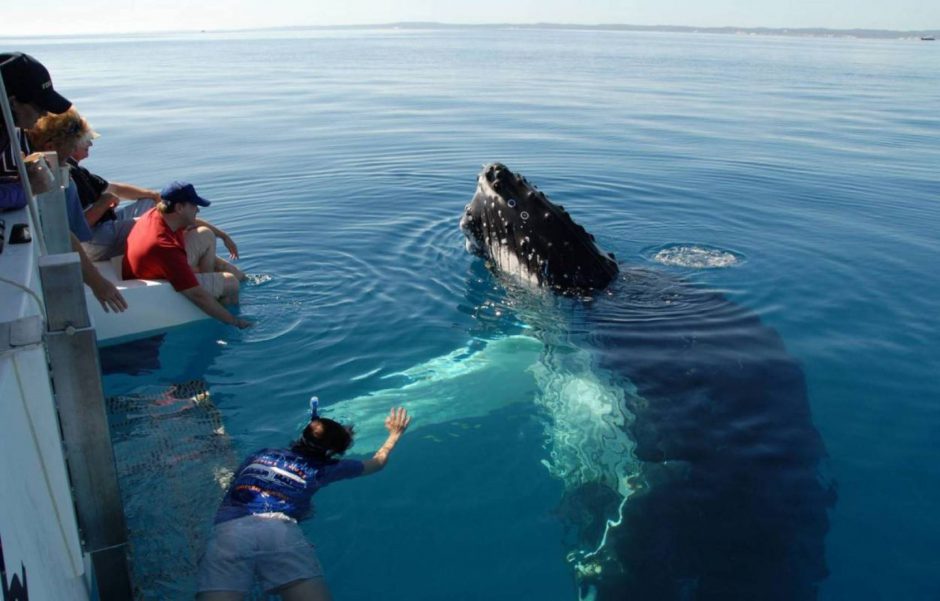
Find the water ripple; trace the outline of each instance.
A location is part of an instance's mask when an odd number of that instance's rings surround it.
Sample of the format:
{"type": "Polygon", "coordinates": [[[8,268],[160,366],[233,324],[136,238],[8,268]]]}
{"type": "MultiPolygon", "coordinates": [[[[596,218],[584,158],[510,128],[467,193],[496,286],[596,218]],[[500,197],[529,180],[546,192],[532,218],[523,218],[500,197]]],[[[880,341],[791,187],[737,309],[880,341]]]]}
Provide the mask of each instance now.
{"type": "MultiPolygon", "coordinates": [[[[559,321],[590,337],[574,306],[596,307],[621,298],[599,297],[590,304],[519,295],[466,253],[456,224],[481,163],[498,160],[525,174],[618,256],[623,274],[614,291],[629,303],[610,325],[621,333],[647,328],[653,338],[668,317],[732,332],[750,325],[750,315],[779,332],[788,351],[805,366],[814,419],[825,436],[842,488],[828,544],[833,576],[819,595],[829,598],[928,598],[936,589],[923,566],[939,533],[931,517],[940,483],[927,463],[938,430],[937,385],[936,261],[940,154],[935,47],[906,41],[803,39],[794,38],[481,28],[469,35],[452,31],[368,30],[215,33],[16,41],[50,68],[57,86],[102,133],[86,166],[106,178],[159,188],[172,179],[192,180],[213,205],[202,213],[237,239],[244,269],[259,276],[243,289],[241,312],[257,325],[246,332],[211,324],[168,334],[162,350],[150,348],[149,378],[181,372],[208,380],[239,450],[285,442],[284,425],[302,420],[307,394],[317,392],[328,402],[388,387],[385,378],[472,343],[525,330],[549,337],[559,321]],[[915,490],[902,512],[894,511],[899,490],[915,490]],[[900,560],[880,563],[886,544],[900,560]],[[749,311],[729,314],[724,298],[749,311]],[[879,524],[878,538],[856,524],[879,524]],[[713,268],[733,258],[734,269],[713,268]],[[705,302],[688,303],[689,290],[705,302]]],[[[395,464],[421,466],[409,481],[427,494],[391,488],[365,501],[337,486],[333,521],[321,522],[322,540],[363,541],[330,548],[337,596],[373,598],[419,554],[431,562],[408,590],[412,597],[432,598],[455,588],[478,598],[498,590],[507,598],[576,598],[549,506],[563,493],[532,476],[485,487],[492,511],[481,511],[479,480],[498,481],[510,461],[538,465],[544,452],[537,434],[527,449],[522,429],[493,421],[474,436],[450,440],[395,464]],[[523,581],[506,575],[504,553],[474,553],[478,565],[447,561],[449,540],[482,540],[481,525],[519,551],[510,563],[540,577],[523,581]],[[386,510],[438,497],[442,481],[461,519],[414,522],[386,510]],[[397,524],[422,542],[389,559],[364,541],[397,524]],[[375,579],[355,578],[361,565],[376,567],[375,579]],[[511,524],[496,513],[514,502],[511,524]],[[511,439],[514,453],[491,453],[511,439]],[[453,477],[455,463],[473,468],[453,477]],[[520,528],[521,516],[539,527],[520,528]]],[[[425,516],[443,507],[437,504],[412,513],[425,516]]]]}

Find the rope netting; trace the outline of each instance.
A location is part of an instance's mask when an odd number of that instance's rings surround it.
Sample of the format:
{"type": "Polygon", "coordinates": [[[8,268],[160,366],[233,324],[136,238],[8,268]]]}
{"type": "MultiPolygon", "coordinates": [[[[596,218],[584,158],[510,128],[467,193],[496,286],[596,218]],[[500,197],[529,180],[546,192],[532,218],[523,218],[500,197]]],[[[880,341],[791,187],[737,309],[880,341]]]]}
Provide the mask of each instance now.
{"type": "Polygon", "coordinates": [[[168,387],[139,389],[131,394],[110,397],[106,400],[118,474],[130,536],[133,577],[139,599],[192,599],[196,587],[197,562],[204,549],[214,514],[237,461],[219,411],[213,403],[205,383],[200,379],[168,387]]]}

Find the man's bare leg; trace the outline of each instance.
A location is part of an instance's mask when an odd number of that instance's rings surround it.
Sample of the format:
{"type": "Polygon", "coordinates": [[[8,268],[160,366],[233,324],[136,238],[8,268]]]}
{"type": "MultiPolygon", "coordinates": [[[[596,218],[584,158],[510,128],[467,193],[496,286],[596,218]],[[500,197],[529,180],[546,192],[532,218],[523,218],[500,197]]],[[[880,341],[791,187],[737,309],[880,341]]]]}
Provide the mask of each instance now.
{"type": "Polygon", "coordinates": [[[278,593],[283,601],[332,601],[332,596],[323,578],[307,579],[293,583],[279,590],[278,593]]]}
{"type": "Polygon", "coordinates": [[[214,270],[218,272],[224,272],[233,274],[239,281],[243,281],[248,277],[241,270],[221,257],[216,257],[215,260],[214,270]]]}
{"type": "Polygon", "coordinates": [[[188,262],[195,272],[200,273],[211,273],[215,271],[215,262],[216,236],[207,228],[202,225],[193,229],[187,230],[184,235],[186,244],[188,262]]]}
{"type": "Polygon", "coordinates": [[[232,274],[227,272],[223,272],[223,294],[220,300],[221,303],[227,305],[237,305],[239,302],[239,280],[232,274]]]}

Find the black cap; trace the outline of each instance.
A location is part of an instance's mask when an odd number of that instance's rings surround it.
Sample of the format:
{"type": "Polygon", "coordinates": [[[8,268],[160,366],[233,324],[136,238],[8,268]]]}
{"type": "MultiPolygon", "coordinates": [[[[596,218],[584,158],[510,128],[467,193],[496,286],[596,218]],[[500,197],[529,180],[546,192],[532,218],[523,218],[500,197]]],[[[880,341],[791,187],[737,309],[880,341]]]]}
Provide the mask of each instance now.
{"type": "Polygon", "coordinates": [[[0,69],[8,96],[15,96],[18,101],[31,103],[46,111],[57,114],[65,113],[73,104],[55,91],[48,70],[38,61],[29,55],[21,52],[0,53],[0,69]]]}

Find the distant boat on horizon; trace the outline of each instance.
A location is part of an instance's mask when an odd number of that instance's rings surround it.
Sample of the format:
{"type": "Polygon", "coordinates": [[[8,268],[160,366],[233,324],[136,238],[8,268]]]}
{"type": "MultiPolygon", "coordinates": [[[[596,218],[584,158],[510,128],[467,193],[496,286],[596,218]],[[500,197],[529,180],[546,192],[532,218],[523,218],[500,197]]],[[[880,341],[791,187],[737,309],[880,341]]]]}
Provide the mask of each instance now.
{"type": "Polygon", "coordinates": [[[933,36],[923,36],[919,38],[922,41],[935,41],[935,37],[933,36]]]}

